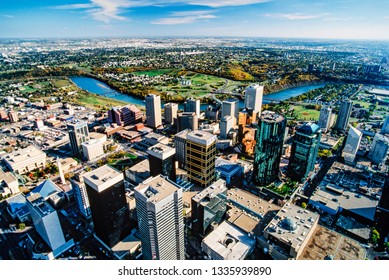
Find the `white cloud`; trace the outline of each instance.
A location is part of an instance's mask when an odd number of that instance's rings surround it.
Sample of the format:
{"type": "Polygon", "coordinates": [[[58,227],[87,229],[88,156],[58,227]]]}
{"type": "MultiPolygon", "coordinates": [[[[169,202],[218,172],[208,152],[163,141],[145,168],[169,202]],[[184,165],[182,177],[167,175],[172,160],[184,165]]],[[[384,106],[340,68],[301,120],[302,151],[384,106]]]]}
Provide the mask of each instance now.
{"type": "Polygon", "coordinates": [[[264,16],[276,19],[293,20],[306,20],[322,18],[329,14],[319,14],[313,15],[315,14],[309,15],[311,14],[292,13],[268,13],[270,14],[265,14],[264,16]]]}
{"type": "Polygon", "coordinates": [[[157,19],[157,20],[151,22],[152,24],[165,25],[170,25],[187,24],[197,22],[204,20],[218,18],[209,11],[180,11],[182,12],[177,12],[171,13],[171,17],[157,19]]]}
{"type": "Polygon", "coordinates": [[[14,18],[14,16],[6,14],[4,15],[3,16],[3,17],[10,18],[14,18]]]}
{"type": "MultiPolygon", "coordinates": [[[[214,8],[229,6],[239,6],[262,3],[268,2],[272,0],[90,0],[90,3],[53,6],[52,9],[77,9],[84,10],[88,13],[95,19],[106,23],[112,20],[126,20],[126,18],[121,15],[126,9],[136,7],[159,6],[168,6],[180,4],[187,5],[196,5],[214,8]]],[[[179,18],[171,19],[170,22],[179,21],[196,21],[207,18],[214,18],[215,16],[202,16],[198,15],[194,18],[193,14],[185,18],[177,19],[179,18]]],[[[162,19],[155,21],[157,22],[162,20],[162,19]]],[[[166,22],[169,22],[166,17],[166,22]]]]}

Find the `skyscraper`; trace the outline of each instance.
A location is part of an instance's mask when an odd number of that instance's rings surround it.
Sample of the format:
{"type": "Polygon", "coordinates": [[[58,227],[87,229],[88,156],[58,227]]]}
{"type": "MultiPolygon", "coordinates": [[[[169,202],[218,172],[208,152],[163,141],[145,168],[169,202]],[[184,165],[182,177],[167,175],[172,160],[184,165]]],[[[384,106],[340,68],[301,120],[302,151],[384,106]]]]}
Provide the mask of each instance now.
{"type": "Polygon", "coordinates": [[[164,110],[165,122],[172,125],[176,123],[178,108],[178,104],[174,103],[166,103],[164,106],[164,110]]]}
{"type": "Polygon", "coordinates": [[[197,237],[206,235],[212,223],[220,223],[225,214],[227,210],[227,205],[226,201],[227,193],[227,189],[225,181],[220,179],[193,197],[191,206],[192,234],[193,236],[197,237]]]}
{"type": "Polygon", "coordinates": [[[325,134],[330,128],[331,126],[331,119],[332,111],[331,107],[322,107],[320,111],[319,122],[318,120],[318,125],[325,134]]]}
{"type": "Polygon", "coordinates": [[[298,128],[294,136],[289,163],[288,170],[288,174],[291,179],[297,181],[304,181],[314,169],[319,147],[321,135],[320,127],[316,124],[312,123],[306,123],[298,128]]]}
{"type": "Polygon", "coordinates": [[[89,140],[89,134],[88,127],[86,122],[78,121],[80,122],[76,122],[67,124],[67,127],[69,135],[70,144],[73,155],[81,159],[83,155],[82,146],[83,143],[89,140]]]}
{"type": "Polygon", "coordinates": [[[83,173],[76,173],[70,180],[72,186],[73,192],[77,207],[80,213],[86,218],[90,218],[91,216],[91,212],[89,200],[86,188],[82,174],[83,173]]]}
{"type": "Polygon", "coordinates": [[[216,136],[210,133],[203,131],[198,130],[187,133],[186,160],[188,176],[189,180],[194,183],[204,188],[210,185],[215,179],[215,168],[216,146],[216,136]]]}
{"type": "Polygon", "coordinates": [[[198,128],[198,115],[193,112],[184,112],[182,113],[178,113],[177,120],[177,131],[180,132],[186,129],[195,130],[199,129],[198,128]]]}
{"type": "Polygon", "coordinates": [[[200,116],[200,100],[197,100],[191,97],[192,98],[187,99],[187,101],[185,103],[185,111],[188,112],[192,112],[196,113],[197,116],[200,116]]]}
{"type": "Polygon", "coordinates": [[[245,107],[249,110],[257,111],[259,116],[261,113],[262,102],[264,87],[257,84],[253,84],[253,85],[248,86],[245,91],[245,107]]]}
{"type": "Polygon", "coordinates": [[[352,126],[350,126],[350,130],[349,128],[347,139],[344,148],[342,152],[342,157],[344,157],[345,162],[350,164],[354,162],[357,153],[363,136],[362,132],[352,126]]]}
{"type": "Polygon", "coordinates": [[[95,230],[97,237],[109,247],[111,248],[115,245],[130,233],[129,226],[129,211],[126,199],[124,185],[124,178],[123,173],[119,172],[115,169],[107,165],[105,165],[83,175],[91,210],[95,230]]]}
{"type": "Polygon", "coordinates": [[[381,134],[389,134],[389,115],[387,116],[386,117],[381,130],[381,134]]]}
{"type": "Polygon", "coordinates": [[[350,117],[352,110],[352,105],[353,105],[352,101],[347,100],[343,100],[342,102],[341,100],[340,108],[338,114],[338,115],[335,126],[336,129],[339,130],[345,131],[347,129],[349,122],[350,117]]]}
{"type": "Polygon", "coordinates": [[[150,175],[153,176],[164,175],[174,182],[176,181],[175,155],[175,149],[171,147],[165,145],[161,143],[159,143],[147,149],[148,157],[149,155],[150,175]]]}
{"type": "Polygon", "coordinates": [[[191,131],[189,130],[183,130],[175,135],[174,138],[174,144],[176,152],[176,159],[182,168],[186,166],[186,150],[187,134],[191,131]]]}
{"type": "Polygon", "coordinates": [[[281,158],[283,143],[286,125],[286,120],[284,116],[270,111],[264,111],[259,118],[256,134],[256,142],[254,158],[253,177],[254,181],[261,186],[267,185],[275,181],[278,177],[280,160],[281,158]]]}
{"type": "Polygon", "coordinates": [[[54,208],[47,202],[44,199],[39,193],[31,193],[27,198],[27,205],[29,209],[30,215],[34,224],[36,230],[43,239],[51,249],[54,253],[54,255],[57,255],[56,252],[57,251],[66,244],[66,242],[61,225],[59,220],[58,215],[54,208]]]}
{"type": "Polygon", "coordinates": [[[139,229],[142,245],[143,258],[147,260],[185,260],[184,249],[184,233],[183,212],[182,189],[160,175],[152,178],[145,181],[134,189],[136,202],[136,207],[139,229]]]}
{"type": "Polygon", "coordinates": [[[389,138],[381,134],[377,133],[376,133],[373,140],[368,156],[372,161],[373,163],[378,165],[383,163],[386,158],[388,154],[389,148],[389,138]]]}
{"type": "Polygon", "coordinates": [[[152,94],[150,94],[145,97],[146,105],[146,124],[151,127],[156,128],[162,125],[161,105],[161,101],[160,96],[152,94]]]}
{"type": "Polygon", "coordinates": [[[229,100],[224,100],[222,104],[222,118],[226,116],[230,116],[234,118],[233,121],[235,126],[236,124],[238,119],[239,109],[239,101],[236,99],[227,99],[229,100]]]}
{"type": "Polygon", "coordinates": [[[222,118],[220,122],[220,138],[224,139],[228,139],[227,138],[228,133],[233,127],[234,120],[232,116],[227,115],[222,118]]]}

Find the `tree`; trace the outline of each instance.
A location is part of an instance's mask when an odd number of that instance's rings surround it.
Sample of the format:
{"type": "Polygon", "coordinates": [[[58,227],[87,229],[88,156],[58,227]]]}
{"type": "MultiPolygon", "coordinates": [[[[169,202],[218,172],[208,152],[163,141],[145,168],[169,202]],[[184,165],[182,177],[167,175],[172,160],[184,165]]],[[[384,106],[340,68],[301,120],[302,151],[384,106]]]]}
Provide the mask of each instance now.
{"type": "Polygon", "coordinates": [[[302,202],[301,207],[305,209],[307,208],[307,204],[304,202],[302,202]]]}
{"type": "Polygon", "coordinates": [[[20,223],[18,226],[19,230],[24,230],[25,228],[25,223],[20,223]]]}
{"type": "Polygon", "coordinates": [[[386,252],[389,253],[389,242],[385,242],[387,243],[384,243],[384,247],[386,252]]]}
{"type": "Polygon", "coordinates": [[[371,238],[372,242],[374,245],[378,244],[378,240],[380,239],[380,235],[378,231],[374,228],[373,228],[371,232],[371,238]]]}

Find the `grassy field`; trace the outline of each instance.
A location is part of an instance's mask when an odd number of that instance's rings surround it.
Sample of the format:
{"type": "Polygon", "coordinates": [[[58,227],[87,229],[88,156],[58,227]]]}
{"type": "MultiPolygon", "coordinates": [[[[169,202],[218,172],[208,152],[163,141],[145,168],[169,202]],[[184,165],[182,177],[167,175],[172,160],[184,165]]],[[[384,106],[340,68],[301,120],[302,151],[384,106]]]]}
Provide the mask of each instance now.
{"type": "Polygon", "coordinates": [[[141,71],[137,72],[133,72],[133,74],[138,75],[146,75],[150,77],[158,76],[161,75],[169,73],[173,71],[175,69],[154,69],[156,70],[141,71]]]}
{"type": "Polygon", "coordinates": [[[107,107],[116,106],[122,106],[126,104],[128,104],[127,103],[109,98],[103,97],[98,95],[86,94],[79,94],[77,97],[77,103],[80,105],[87,106],[96,109],[98,109],[104,106],[109,106],[107,107]]]}
{"type": "Polygon", "coordinates": [[[364,108],[368,109],[370,105],[371,105],[373,104],[365,101],[353,100],[352,101],[355,106],[355,104],[359,104],[364,108]]]}
{"type": "Polygon", "coordinates": [[[297,116],[297,120],[302,121],[310,121],[308,120],[316,121],[319,119],[320,111],[312,109],[307,109],[303,106],[290,106],[294,108],[294,112],[295,112],[297,116]]]}
{"type": "Polygon", "coordinates": [[[52,83],[54,87],[59,88],[69,86],[73,84],[68,80],[66,79],[55,79],[51,81],[53,82],[52,83]]]}
{"type": "Polygon", "coordinates": [[[204,85],[215,84],[219,86],[222,86],[224,83],[224,79],[219,77],[208,75],[202,74],[198,74],[198,73],[191,77],[192,84],[195,85],[204,85]]]}

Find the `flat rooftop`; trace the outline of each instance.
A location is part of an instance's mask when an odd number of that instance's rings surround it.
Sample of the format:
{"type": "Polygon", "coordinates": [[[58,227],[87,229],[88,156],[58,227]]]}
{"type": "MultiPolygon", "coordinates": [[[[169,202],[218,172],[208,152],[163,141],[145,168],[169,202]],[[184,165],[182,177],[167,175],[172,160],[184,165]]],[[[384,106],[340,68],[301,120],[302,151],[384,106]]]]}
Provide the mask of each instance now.
{"type": "Polygon", "coordinates": [[[187,140],[188,140],[204,145],[209,145],[215,142],[217,138],[216,135],[214,135],[208,132],[199,130],[194,130],[196,131],[192,131],[187,134],[187,140]]]}
{"type": "Polygon", "coordinates": [[[314,229],[314,226],[317,222],[320,216],[317,214],[290,203],[286,203],[265,229],[268,233],[270,235],[276,238],[284,243],[289,244],[297,251],[304,243],[310,231],[314,229]]]}
{"type": "Polygon", "coordinates": [[[39,193],[30,193],[29,197],[28,195],[27,197],[27,201],[39,212],[41,216],[45,216],[53,212],[55,212],[54,208],[47,202],[44,199],[39,193]]]}
{"type": "Polygon", "coordinates": [[[242,168],[242,167],[239,163],[233,162],[232,161],[220,158],[216,158],[215,164],[215,168],[219,171],[229,174],[231,173],[238,172],[236,171],[242,168]]]}
{"type": "Polygon", "coordinates": [[[143,195],[149,201],[155,204],[159,203],[161,201],[175,192],[181,189],[174,184],[170,182],[161,175],[150,178],[137,186],[135,190],[143,195]]]}
{"type": "Polygon", "coordinates": [[[227,222],[223,222],[213,231],[203,239],[204,245],[219,255],[225,260],[240,260],[245,258],[255,245],[255,240],[250,238],[243,232],[234,226],[227,222]]]}
{"type": "Polygon", "coordinates": [[[137,238],[135,236],[132,232],[130,235],[126,237],[118,243],[113,247],[111,249],[114,255],[119,259],[123,259],[126,255],[134,253],[138,249],[141,247],[141,241],[137,238]]]}
{"type": "Polygon", "coordinates": [[[123,180],[124,178],[123,174],[115,169],[109,166],[110,165],[105,165],[98,168],[83,175],[85,183],[89,186],[93,188],[97,191],[100,192],[123,180]]]}
{"type": "Polygon", "coordinates": [[[7,155],[4,158],[6,161],[12,164],[16,164],[35,157],[46,155],[45,153],[34,146],[29,146],[29,147],[15,151],[14,152],[7,155]]]}
{"type": "Polygon", "coordinates": [[[340,207],[370,220],[374,220],[376,209],[379,201],[371,197],[345,189],[341,192],[337,192],[333,191],[333,188],[326,188],[333,185],[331,184],[322,183],[310,198],[310,200],[319,202],[335,210],[338,207],[340,207]]]}
{"type": "Polygon", "coordinates": [[[285,120],[285,117],[283,115],[276,113],[272,111],[266,110],[261,113],[260,119],[265,122],[277,122],[275,123],[281,122],[285,120]]]}
{"type": "Polygon", "coordinates": [[[175,148],[165,145],[161,143],[159,143],[149,148],[147,151],[148,154],[163,160],[175,154],[175,148]]]}
{"type": "Polygon", "coordinates": [[[215,196],[226,191],[227,190],[226,185],[224,180],[220,179],[219,180],[215,182],[210,186],[206,188],[202,191],[193,197],[193,200],[198,203],[202,201],[204,198],[209,197],[211,197],[210,198],[215,196]]]}
{"type": "Polygon", "coordinates": [[[315,230],[311,238],[298,258],[298,260],[322,260],[328,256],[332,256],[334,260],[361,260],[365,259],[366,251],[358,242],[351,239],[334,231],[318,225],[315,230]]]}

